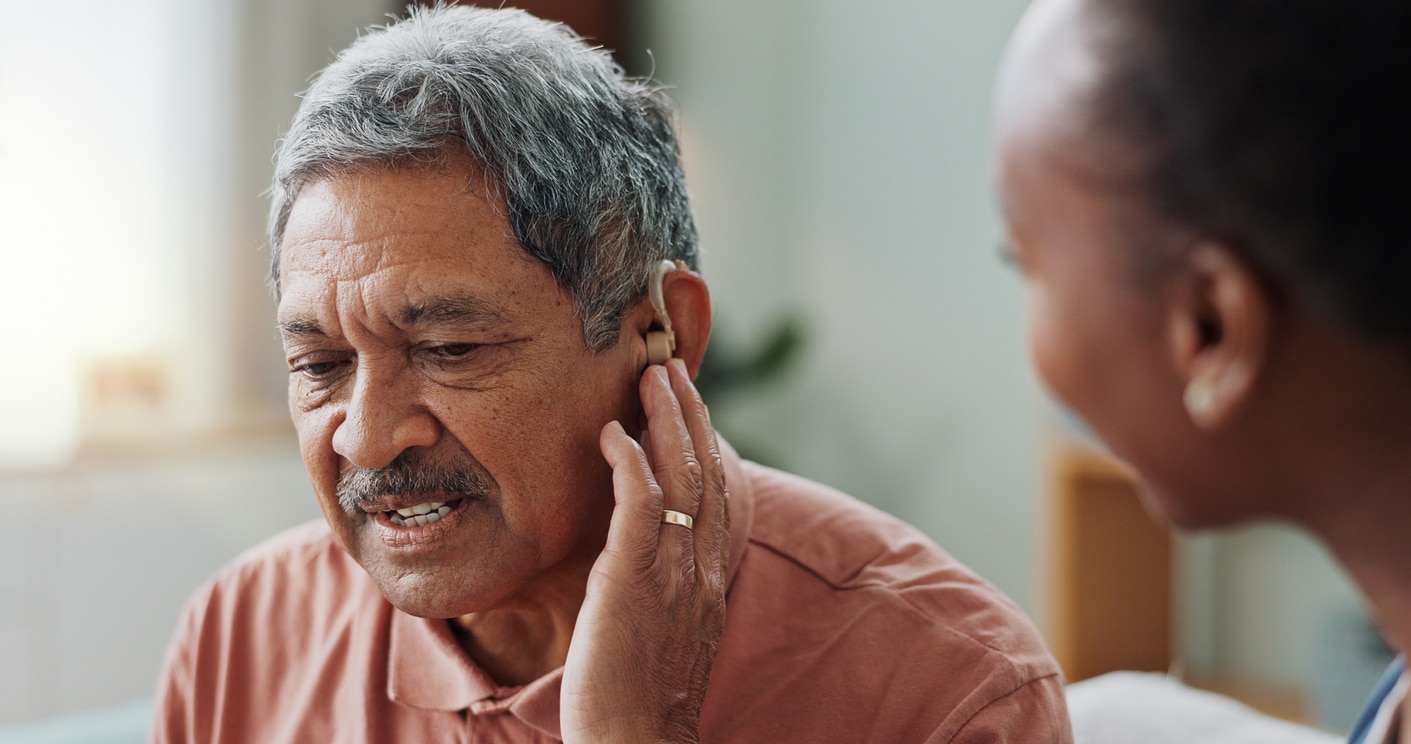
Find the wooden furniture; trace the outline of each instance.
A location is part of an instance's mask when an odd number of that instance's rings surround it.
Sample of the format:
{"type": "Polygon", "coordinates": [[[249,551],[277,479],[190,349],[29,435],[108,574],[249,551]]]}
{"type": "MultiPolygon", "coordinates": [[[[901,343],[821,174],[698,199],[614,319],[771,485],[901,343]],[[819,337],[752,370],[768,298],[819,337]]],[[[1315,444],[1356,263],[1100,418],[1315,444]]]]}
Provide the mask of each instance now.
{"type": "MultiPolygon", "coordinates": [[[[1049,645],[1070,683],[1121,670],[1165,672],[1180,666],[1175,641],[1173,592],[1176,548],[1170,529],[1149,515],[1142,500],[1141,485],[1130,468],[1091,447],[1064,441],[1049,462],[1053,533],[1047,574],[1050,612],[1049,645]]],[[[1314,720],[1303,693],[1246,680],[1211,677],[1184,679],[1187,685],[1228,696],[1267,714],[1304,724],[1314,720]]]]}
{"type": "Polygon", "coordinates": [[[1138,482],[1130,470],[1104,454],[1074,446],[1065,446],[1056,453],[1051,464],[1054,531],[1049,576],[1052,606],[1050,644],[1070,683],[1116,670],[1167,671],[1172,664],[1172,585],[1173,543],[1169,530],[1148,516],[1141,501],[1138,482]]]}

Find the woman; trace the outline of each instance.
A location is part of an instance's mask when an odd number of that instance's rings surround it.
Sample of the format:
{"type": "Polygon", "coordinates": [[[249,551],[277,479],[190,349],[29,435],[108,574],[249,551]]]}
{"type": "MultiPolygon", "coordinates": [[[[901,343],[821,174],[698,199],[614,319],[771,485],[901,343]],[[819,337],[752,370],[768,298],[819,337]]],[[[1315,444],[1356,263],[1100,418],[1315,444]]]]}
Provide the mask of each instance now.
{"type": "MultiPolygon", "coordinates": [[[[1294,522],[1322,539],[1356,581],[1391,645],[1411,648],[1411,248],[1403,237],[1411,196],[1411,3],[1374,0],[1037,0],[1014,35],[1001,71],[996,110],[1000,192],[1015,260],[1025,278],[1031,359],[1047,387],[1146,479],[1154,505],[1177,526],[1196,530],[1266,517],[1294,522]]],[[[620,587],[645,586],[671,568],[640,559],[635,572],[608,553],[599,566],[616,578],[616,601],[588,606],[565,680],[564,706],[607,720],[628,710],[636,719],[675,720],[685,732],[708,673],[709,644],[701,644],[690,608],[714,606],[697,571],[667,582],[683,600],[672,613],[640,611],[641,596],[620,587]],[[630,623],[644,647],[638,656],[674,705],[637,706],[622,694],[633,682],[619,669],[618,686],[582,684],[599,646],[610,647],[614,633],[591,634],[605,624],[630,623]]],[[[1411,744],[1405,676],[1398,662],[1374,697],[1352,741],[1411,744]]],[[[603,446],[621,478],[639,483],[643,495],[651,475],[640,452],[606,433],[603,446]]]]}
{"type": "MultiPolygon", "coordinates": [[[[1016,32],[1001,74],[997,98],[1000,187],[1014,258],[1025,277],[1031,357],[1044,383],[1145,479],[1156,507],[1178,526],[1197,530],[1266,517],[1292,521],[1321,539],[1355,579],[1392,646],[1411,647],[1411,296],[1411,256],[1402,237],[1411,190],[1411,42],[1411,5],[1377,0],[1039,0],[1016,32]]],[[[1353,741],[1411,742],[1411,726],[1397,733],[1394,712],[1408,709],[1402,687],[1393,698],[1381,690],[1382,723],[1364,720],[1353,741]]]]}

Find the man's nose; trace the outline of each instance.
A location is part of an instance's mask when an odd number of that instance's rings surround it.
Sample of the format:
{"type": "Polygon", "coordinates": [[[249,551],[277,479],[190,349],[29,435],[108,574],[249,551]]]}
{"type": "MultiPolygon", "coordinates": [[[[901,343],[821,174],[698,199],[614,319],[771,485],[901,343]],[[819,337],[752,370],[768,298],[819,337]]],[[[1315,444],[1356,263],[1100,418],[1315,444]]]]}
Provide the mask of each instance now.
{"type": "Polygon", "coordinates": [[[441,434],[441,425],[416,394],[415,385],[394,377],[375,378],[367,374],[360,374],[343,418],[333,434],[332,445],[335,452],[356,466],[364,468],[380,468],[388,466],[400,453],[415,447],[429,447],[437,442],[441,434]]]}

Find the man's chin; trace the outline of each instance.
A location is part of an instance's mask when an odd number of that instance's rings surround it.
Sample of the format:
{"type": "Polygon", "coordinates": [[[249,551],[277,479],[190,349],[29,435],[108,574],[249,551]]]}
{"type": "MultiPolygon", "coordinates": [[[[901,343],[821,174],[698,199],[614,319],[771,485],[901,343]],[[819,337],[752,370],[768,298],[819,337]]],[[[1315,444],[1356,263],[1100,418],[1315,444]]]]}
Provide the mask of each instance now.
{"type": "Polygon", "coordinates": [[[428,572],[406,572],[393,576],[383,577],[371,572],[372,578],[386,600],[400,611],[413,616],[431,619],[449,619],[487,610],[499,603],[501,592],[477,590],[476,583],[463,576],[447,575],[447,571],[433,570],[428,572]]]}
{"type": "Polygon", "coordinates": [[[388,525],[375,523],[380,517],[351,517],[340,511],[329,521],[336,538],[346,553],[365,570],[385,599],[402,612],[424,618],[452,618],[480,611],[494,606],[513,590],[517,584],[515,567],[503,559],[504,549],[496,549],[496,542],[477,535],[462,535],[460,540],[443,539],[424,544],[394,545],[385,539],[388,525]],[[494,566],[479,565],[479,561],[495,555],[502,556],[494,566]],[[490,549],[471,550],[466,543],[490,544],[490,549]]]}

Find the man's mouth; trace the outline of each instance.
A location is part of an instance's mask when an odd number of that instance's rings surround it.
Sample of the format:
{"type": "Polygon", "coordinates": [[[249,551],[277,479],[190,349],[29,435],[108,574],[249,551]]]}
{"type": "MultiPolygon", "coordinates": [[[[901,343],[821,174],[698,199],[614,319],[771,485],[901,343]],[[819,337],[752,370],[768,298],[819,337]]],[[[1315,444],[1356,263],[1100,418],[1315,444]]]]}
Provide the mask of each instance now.
{"type": "Polygon", "coordinates": [[[480,500],[474,496],[464,495],[454,499],[450,493],[419,495],[385,496],[377,502],[364,504],[361,510],[371,518],[370,529],[386,546],[400,551],[428,548],[455,531],[466,522],[473,503],[480,500]],[[407,503],[413,498],[438,497],[443,500],[430,500],[418,503],[407,503]]]}
{"type": "Polygon", "coordinates": [[[392,524],[401,527],[418,527],[431,524],[451,513],[461,499],[457,499],[448,502],[434,501],[421,503],[408,507],[384,512],[392,524]]]}

